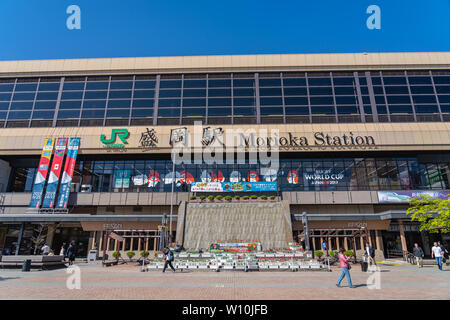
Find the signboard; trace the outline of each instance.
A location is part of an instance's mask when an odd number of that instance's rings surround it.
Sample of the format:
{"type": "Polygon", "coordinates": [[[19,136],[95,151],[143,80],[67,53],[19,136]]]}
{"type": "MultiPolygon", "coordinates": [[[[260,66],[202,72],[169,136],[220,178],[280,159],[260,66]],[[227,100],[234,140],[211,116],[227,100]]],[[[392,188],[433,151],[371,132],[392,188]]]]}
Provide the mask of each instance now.
{"type": "Polygon", "coordinates": [[[333,168],[328,169],[315,169],[313,173],[305,172],[304,175],[305,184],[314,185],[336,185],[345,180],[345,176],[342,169],[341,170],[333,168]]]}
{"type": "Polygon", "coordinates": [[[125,238],[113,232],[112,231],[109,235],[109,237],[115,240],[120,241],[124,241],[125,239],[125,238]]]}
{"type": "Polygon", "coordinates": [[[32,194],[30,204],[30,208],[39,208],[42,198],[43,191],[46,181],[49,167],[54,145],[55,139],[53,138],[45,138],[44,145],[42,151],[37,174],[35,180],[32,191],[32,194]]]}
{"type": "Polygon", "coordinates": [[[277,182],[235,182],[237,183],[229,182],[195,182],[191,184],[191,192],[248,192],[277,191],[277,182]]]}
{"type": "Polygon", "coordinates": [[[75,138],[70,138],[66,160],[60,186],[57,204],[57,208],[67,208],[67,205],[70,192],[70,188],[76,161],[76,159],[80,142],[80,138],[74,137],[75,138]]]}
{"type": "Polygon", "coordinates": [[[45,195],[42,207],[45,208],[53,208],[54,202],[62,168],[63,161],[64,159],[67,141],[67,138],[58,138],[56,144],[55,148],[55,152],[52,163],[45,195]]]}
{"type": "Polygon", "coordinates": [[[117,170],[115,174],[115,183],[114,188],[129,188],[130,179],[130,175],[131,171],[129,170],[117,170]]]}
{"type": "Polygon", "coordinates": [[[450,200],[450,192],[446,191],[378,191],[378,197],[379,203],[408,203],[410,199],[415,197],[419,197],[423,195],[427,195],[431,197],[436,198],[447,200],[450,200]]]}
{"type": "Polygon", "coordinates": [[[103,148],[116,149],[121,149],[125,148],[125,144],[128,144],[127,139],[128,139],[130,135],[128,129],[122,128],[119,129],[115,128],[111,130],[111,136],[109,139],[103,134],[100,135],[100,140],[103,144],[103,148]],[[116,138],[119,138],[122,143],[116,143],[116,138]]]}

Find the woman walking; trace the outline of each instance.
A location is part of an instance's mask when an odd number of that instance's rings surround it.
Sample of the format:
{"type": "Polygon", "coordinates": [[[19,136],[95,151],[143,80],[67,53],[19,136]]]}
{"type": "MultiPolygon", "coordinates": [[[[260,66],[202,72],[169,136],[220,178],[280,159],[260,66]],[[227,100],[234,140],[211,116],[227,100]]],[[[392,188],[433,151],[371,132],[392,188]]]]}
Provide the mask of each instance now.
{"type": "Polygon", "coordinates": [[[340,248],[339,257],[341,272],[340,276],[336,284],[336,286],[340,288],[340,284],[344,277],[345,275],[347,278],[349,288],[355,288],[352,283],[349,271],[351,267],[349,263],[350,259],[350,258],[345,255],[344,252],[345,252],[344,248],[340,248]]]}

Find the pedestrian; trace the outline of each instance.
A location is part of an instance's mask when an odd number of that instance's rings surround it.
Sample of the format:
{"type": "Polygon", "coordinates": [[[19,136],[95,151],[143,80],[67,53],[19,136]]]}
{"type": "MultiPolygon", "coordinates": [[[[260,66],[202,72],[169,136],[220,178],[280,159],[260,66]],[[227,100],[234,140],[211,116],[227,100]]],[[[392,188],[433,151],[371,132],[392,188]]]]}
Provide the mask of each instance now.
{"type": "Polygon", "coordinates": [[[437,244],[438,244],[438,245],[441,249],[443,253],[442,254],[442,263],[445,263],[446,261],[447,256],[448,258],[448,252],[445,248],[440,242],[439,240],[437,244]]]}
{"type": "Polygon", "coordinates": [[[174,261],[174,255],[172,251],[167,247],[165,247],[163,251],[163,252],[165,256],[165,262],[164,267],[162,272],[164,273],[168,265],[171,268],[174,273],[175,271],[175,269],[172,264],[172,261],[174,261]]]}
{"type": "Polygon", "coordinates": [[[42,254],[44,255],[48,255],[50,252],[50,248],[46,242],[43,247],[41,249],[42,254]]]}
{"type": "Polygon", "coordinates": [[[351,267],[349,263],[350,259],[350,257],[348,257],[344,254],[345,250],[344,248],[340,248],[339,257],[341,272],[340,276],[336,284],[336,286],[340,288],[340,284],[344,277],[345,275],[347,278],[349,288],[355,288],[352,283],[349,270],[351,269],[351,267]]]}
{"type": "Polygon", "coordinates": [[[375,250],[368,244],[370,243],[366,243],[365,246],[365,254],[367,255],[369,264],[372,262],[376,265],[375,258],[375,250]]]}
{"type": "Polygon", "coordinates": [[[66,253],[69,260],[69,265],[72,265],[74,260],[75,260],[75,249],[72,242],[69,246],[66,253]]]}
{"type": "Polygon", "coordinates": [[[437,242],[434,242],[434,246],[432,248],[432,258],[435,258],[437,264],[439,269],[442,271],[442,257],[444,252],[442,250],[440,246],[439,247],[437,242]]]}
{"type": "Polygon", "coordinates": [[[325,254],[327,251],[327,244],[325,240],[322,242],[322,249],[324,252],[325,254]]]}
{"type": "Polygon", "coordinates": [[[63,261],[67,260],[66,259],[66,253],[67,251],[65,247],[66,244],[64,242],[62,246],[61,245],[60,254],[59,252],[60,256],[63,256],[63,261]]]}
{"type": "Polygon", "coordinates": [[[414,256],[418,267],[422,268],[423,267],[423,263],[424,253],[422,249],[418,244],[419,243],[415,243],[414,246],[413,250],[413,254],[414,256]]]}

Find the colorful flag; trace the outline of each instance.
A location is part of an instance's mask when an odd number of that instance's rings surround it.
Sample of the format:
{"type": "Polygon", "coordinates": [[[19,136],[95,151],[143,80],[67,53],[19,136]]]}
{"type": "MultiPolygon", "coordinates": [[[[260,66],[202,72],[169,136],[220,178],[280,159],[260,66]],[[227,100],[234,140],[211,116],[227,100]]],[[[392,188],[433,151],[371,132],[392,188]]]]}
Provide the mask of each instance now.
{"type": "Polygon", "coordinates": [[[67,208],[68,199],[69,197],[71,184],[77,156],[78,150],[79,148],[80,138],[70,138],[66,160],[60,186],[57,204],[57,208],[67,208]]]}
{"type": "Polygon", "coordinates": [[[44,146],[42,152],[37,174],[35,180],[32,191],[32,194],[30,204],[30,208],[39,208],[42,198],[43,191],[45,184],[48,172],[50,162],[53,150],[55,139],[53,138],[46,138],[44,142],[44,146]]]}
{"type": "Polygon", "coordinates": [[[67,142],[67,138],[58,138],[55,147],[55,151],[48,180],[47,185],[46,191],[42,206],[44,208],[53,208],[55,198],[60,176],[61,171],[65,153],[67,142]]]}

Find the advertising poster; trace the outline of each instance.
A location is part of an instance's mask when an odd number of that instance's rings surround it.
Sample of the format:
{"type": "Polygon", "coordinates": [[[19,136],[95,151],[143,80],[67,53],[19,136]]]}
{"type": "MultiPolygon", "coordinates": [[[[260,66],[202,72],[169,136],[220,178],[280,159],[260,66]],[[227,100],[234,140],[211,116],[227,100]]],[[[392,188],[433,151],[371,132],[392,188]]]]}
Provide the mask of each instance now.
{"type": "Polygon", "coordinates": [[[130,180],[130,175],[131,171],[129,170],[117,170],[115,174],[115,183],[114,188],[129,188],[130,180]]]}
{"type": "Polygon", "coordinates": [[[50,162],[54,146],[55,138],[46,138],[44,142],[43,150],[42,150],[40,162],[39,163],[38,170],[32,190],[32,194],[30,204],[30,208],[39,208],[42,198],[43,190],[46,182],[47,176],[49,170],[50,162]]]}
{"type": "Polygon", "coordinates": [[[67,148],[67,154],[60,186],[57,204],[57,208],[67,208],[68,199],[69,197],[71,184],[77,156],[80,142],[80,137],[74,137],[70,138],[68,147],[67,148]]]}
{"type": "Polygon", "coordinates": [[[305,184],[314,185],[336,185],[340,183],[345,181],[346,176],[344,174],[341,170],[331,169],[316,169],[312,172],[305,172],[304,175],[305,184]]]}
{"type": "Polygon", "coordinates": [[[148,180],[148,187],[154,187],[161,181],[159,173],[155,170],[150,170],[148,180]]]}
{"type": "Polygon", "coordinates": [[[446,191],[379,191],[378,194],[379,203],[408,203],[411,198],[419,197],[423,195],[427,195],[431,197],[446,200],[450,200],[450,192],[446,191]]]}
{"type": "Polygon", "coordinates": [[[45,195],[42,207],[45,208],[53,208],[57,189],[60,177],[60,175],[65,154],[66,146],[67,142],[67,138],[58,138],[56,142],[54,155],[49,176],[45,195]]]}
{"type": "Polygon", "coordinates": [[[250,192],[273,191],[277,191],[277,182],[239,182],[235,183],[231,182],[195,182],[191,184],[191,192],[250,192]]]}

